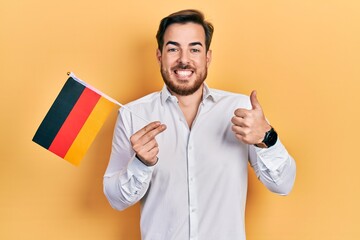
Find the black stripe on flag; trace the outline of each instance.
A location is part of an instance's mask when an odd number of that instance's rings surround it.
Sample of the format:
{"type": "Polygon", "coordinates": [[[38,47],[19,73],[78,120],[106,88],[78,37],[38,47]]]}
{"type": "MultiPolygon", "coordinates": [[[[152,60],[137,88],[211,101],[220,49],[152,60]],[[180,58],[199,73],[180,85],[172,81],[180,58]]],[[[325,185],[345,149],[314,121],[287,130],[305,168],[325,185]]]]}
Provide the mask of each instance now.
{"type": "Polygon", "coordinates": [[[45,117],[39,127],[32,140],[47,149],[49,148],[56,135],[71,111],[84,90],[85,86],[70,77],[66,82],[45,117]]]}

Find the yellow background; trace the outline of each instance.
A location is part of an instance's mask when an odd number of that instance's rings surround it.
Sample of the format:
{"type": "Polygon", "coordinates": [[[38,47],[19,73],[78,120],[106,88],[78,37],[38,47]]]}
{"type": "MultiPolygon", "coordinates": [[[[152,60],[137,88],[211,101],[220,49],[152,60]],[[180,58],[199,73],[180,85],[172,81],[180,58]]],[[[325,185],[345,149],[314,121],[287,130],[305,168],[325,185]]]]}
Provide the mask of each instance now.
{"type": "Polygon", "coordinates": [[[120,213],[110,208],[102,192],[102,179],[108,160],[116,111],[111,114],[79,167],[75,167],[32,142],[33,135],[67,78],[66,71],[72,71],[79,77],[121,102],[125,103],[161,88],[162,83],[155,57],[156,44],[155,35],[160,19],[172,12],[186,8],[200,8],[214,24],[213,56],[208,79],[210,87],[249,94],[255,88],[266,115],[279,132],[282,140],[296,160],[298,166],[296,183],[289,197],[281,197],[268,192],[251,173],[246,216],[246,229],[249,240],[341,240],[360,239],[360,196],[359,189],[360,107],[360,2],[356,0],[276,0],[230,1],[198,0],[168,1],[152,0],[125,1],[117,0],[90,1],[64,0],[0,0],[1,143],[0,182],[0,239],[98,240],[139,239],[139,205],[120,213]]]}

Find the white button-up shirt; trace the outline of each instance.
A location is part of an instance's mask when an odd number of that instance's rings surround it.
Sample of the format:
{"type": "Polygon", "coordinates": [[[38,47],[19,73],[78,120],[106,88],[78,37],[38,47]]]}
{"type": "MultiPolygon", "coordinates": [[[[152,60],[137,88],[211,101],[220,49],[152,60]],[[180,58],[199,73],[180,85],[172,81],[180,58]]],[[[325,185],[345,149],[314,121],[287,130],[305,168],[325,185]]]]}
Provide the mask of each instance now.
{"type": "Polygon", "coordinates": [[[122,210],[140,201],[141,205],[141,230],[142,240],[245,240],[244,216],[248,182],[248,162],[251,165],[259,179],[268,189],[279,194],[289,194],[294,182],[296,167],[294,161],[279,140],[275,145],[267,149],[258,148],[252,145],[243,144],[236,139],[231,129],[231,119],[236,108],[251,108],[249,97],[242,95],[208,88],[205,84],[203,98],[190,130],[175,96],[171,96],[165,85],[162,91],[148,95],[127,105],[133,112],[151,121],[160,121],[166,125],[167,129],[156,137],[159,147],[158,161],[156,165],[151,167],[146,166],[136,158],[129,139],[136,132],[147,124],[124,108],[121,108],[114,132],[112,150],[109,164],[104,177],[104,192],[110,203],[114,208],[122,210]]]}

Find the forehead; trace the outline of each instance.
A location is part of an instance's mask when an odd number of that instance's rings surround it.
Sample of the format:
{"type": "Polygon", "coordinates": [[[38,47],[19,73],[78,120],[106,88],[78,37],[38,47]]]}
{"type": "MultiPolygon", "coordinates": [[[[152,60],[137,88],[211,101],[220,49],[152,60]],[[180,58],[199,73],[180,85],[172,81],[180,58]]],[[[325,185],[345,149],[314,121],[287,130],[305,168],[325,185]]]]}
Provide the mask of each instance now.
{"type": "Polygon", "coordinates": [[[184,24],[176,23],[172,24],[169,26],[167,28],[164,35],[164,41],[165,45],[168,41],[172,41],[177,42],[181,44],[187,44],[193,42],[198,42],[205,43],[205,33],[204,29],[202,25],[195,23],[189,22],[184,24]]]}

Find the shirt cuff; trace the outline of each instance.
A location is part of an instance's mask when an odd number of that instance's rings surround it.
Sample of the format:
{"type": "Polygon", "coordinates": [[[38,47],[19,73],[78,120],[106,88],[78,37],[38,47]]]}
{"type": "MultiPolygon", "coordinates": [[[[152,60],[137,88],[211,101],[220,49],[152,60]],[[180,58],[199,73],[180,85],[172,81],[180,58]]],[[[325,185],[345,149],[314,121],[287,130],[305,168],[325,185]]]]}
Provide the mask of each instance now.
{"type": "Polygon", "coordinates": [[[141,181],[145,181],[147,179],[151,176],[154,169],[154,166],[147,166],[137,158],[134,155],[128,166],[128,171],[130,171],[137,179],[141,181]]]}
{"type": "Polygon", "coordinates": [[[288,161],[289,155],[287,151],[278,138],[276,144],[269,148],[261,148],[255,147],[256,155],[257,153],[258,158],[261,162],[266,168],[273,172],[277,171],[280,168],[288,161]]]}

